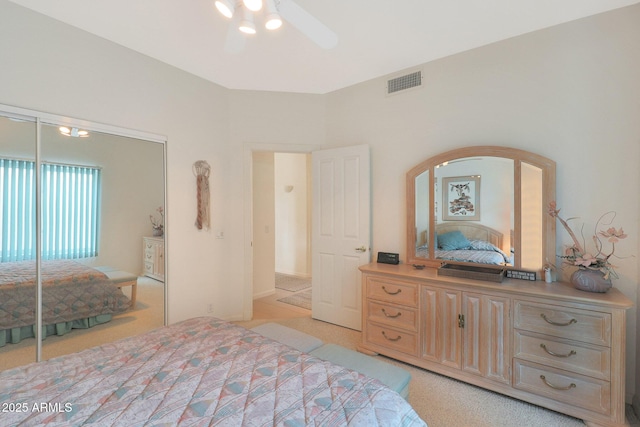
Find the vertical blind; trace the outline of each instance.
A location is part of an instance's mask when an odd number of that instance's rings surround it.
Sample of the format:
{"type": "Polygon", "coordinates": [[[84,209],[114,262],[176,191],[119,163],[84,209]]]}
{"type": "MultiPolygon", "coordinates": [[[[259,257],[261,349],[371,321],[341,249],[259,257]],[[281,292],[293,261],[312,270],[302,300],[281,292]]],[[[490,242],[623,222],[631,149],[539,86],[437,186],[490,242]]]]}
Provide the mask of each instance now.
{"type": "MultiPolygon", "coordinates": [[[[53,164],[41,164],[42,202],[41,206],[42,218],[42,259],[68,259],[92,257],[97,256],[99,220],[99,212],[101,177],[99,168],[53,164]]],[[[30,161],[7,159],[0,159],[0,262],[35,259],[35,163],[30,161]]]]}

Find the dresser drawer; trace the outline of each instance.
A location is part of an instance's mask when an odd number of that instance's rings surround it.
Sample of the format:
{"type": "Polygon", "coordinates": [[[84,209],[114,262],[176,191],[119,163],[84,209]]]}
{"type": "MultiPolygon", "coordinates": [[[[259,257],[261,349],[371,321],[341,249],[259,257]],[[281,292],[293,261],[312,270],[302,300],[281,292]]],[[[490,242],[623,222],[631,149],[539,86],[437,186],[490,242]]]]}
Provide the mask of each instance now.
{"type": "Polygon", "coordinates": [[[412,355],[417,355],[418,343],[417,335],[416,333],[394,329],[384,326],[371,323],[366,328],[367,341],[373,344],[375,344],[407,354],[412,355]]]}
{"type": "Polygon", "coordinates": [[[608,381],[610,377],[610,348],[592,345],[546,335],[536,334],[524,331],[516,331],[514,357],[546,365],[552,365],[557,368],[608,381]]]}
{"type": "Polygon", "coordinates": [[[143,273],[146,274],[153,274],[154,272],[154,266],[153,262],[149,262],[145,261],[144,264],[144,269],[143,273]]]}
{"type": "Polygon", "coordinates": [[[611,317],[609,313],[577,309],[525,301],[515,301],[514,328],[521,329],[571,339],[575,341],[581,341],[599,345],[610,346],[611,328],[611,317]]]}
{"type": "Polygon", "coordinates": [[[523,390],[534,393],[538,395],[603,414],[607,415],[611,412],[610,397],[611,393],[609,382],[575,374],[532,363],[520,361],[516,359],[515,366],[514,387],[523,390]]]}
{"type": "Polygon", "coordinates": [[[389,280],[379,277],[367,277],[367,289],[366,287],[367,298],[399,304],[413,307],[417,307],[418,301],[418,286],[414,283],[397,280],[389,280]]]}
{"type": "Polygon", "coordinates": [[[382,303],[370,300],[367,300],[367,308],[368,320],[393,326],[413,331],[417,331],[417,310],[411,308],[382,303]]]}

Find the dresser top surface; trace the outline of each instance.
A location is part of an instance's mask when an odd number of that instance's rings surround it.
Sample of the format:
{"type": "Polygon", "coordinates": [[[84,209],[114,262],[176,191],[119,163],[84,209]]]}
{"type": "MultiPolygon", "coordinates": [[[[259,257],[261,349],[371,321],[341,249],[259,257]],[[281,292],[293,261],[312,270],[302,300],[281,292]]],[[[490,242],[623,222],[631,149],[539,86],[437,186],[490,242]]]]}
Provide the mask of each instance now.
{"type": "Polygon", "coordinates": [[[412,266],[407,264],[394,265],[378,263],[372,263],[361,266],[360,270],[364,273],[387,275],[407,280],[427,281],[434,284],[462,286],[467,292],[475,288],[479,290],[505,292],[530,297],[541,297],[604,306],[627,309],[633,307],[633,302],[617,289],[612,287],[607,293],[594,293],[577,290],[571,284],[564,282],[547,283],[542,281],[531,281],[505,278],[501,283],[487,281],[439,275],[436,268],[427,267],[421,270],[416,269],[412,266]]]}

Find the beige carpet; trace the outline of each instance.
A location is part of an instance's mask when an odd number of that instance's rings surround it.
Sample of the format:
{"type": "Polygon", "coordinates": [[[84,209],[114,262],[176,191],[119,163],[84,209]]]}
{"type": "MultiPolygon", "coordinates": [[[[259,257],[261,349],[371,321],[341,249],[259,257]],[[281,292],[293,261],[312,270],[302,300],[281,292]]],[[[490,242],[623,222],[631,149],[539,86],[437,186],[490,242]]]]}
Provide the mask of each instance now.
{"type": "MultiPolygon", "coordinates": [[[[582,421],[479,388],[418,368],[380,356],[375,356],[380,359],[407,369],[412,375],[409,402],[429,427],[523,427],[527,426],[562,427],[572,427],[585,426],[582,421]]],[[[246,327],[250,327],[269,322],[275,322],[301,331],[319,338],[327,343],[335,343],[354,350],[360,339],[360,332],[340,327],[306,317],[283,319],[259,320],[237,323],[246,327]]]]}

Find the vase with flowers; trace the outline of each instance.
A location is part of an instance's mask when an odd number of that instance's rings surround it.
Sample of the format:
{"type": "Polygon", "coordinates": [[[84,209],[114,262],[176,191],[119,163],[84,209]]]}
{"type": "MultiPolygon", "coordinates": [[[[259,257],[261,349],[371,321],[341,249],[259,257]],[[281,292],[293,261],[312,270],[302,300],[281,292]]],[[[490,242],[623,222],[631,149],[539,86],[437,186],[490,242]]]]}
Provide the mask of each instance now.
{"type": "Polygon", "coordinates": [[[162,237],[164,233],[164,211],[162,205],[156,209],[160,216],[159,220],[154,214],[149,215],[150,221],[152,225],[152,235],[158,237],[162,237]]]}
{"type": "Polygon", "coordinates": [[[564,254],[560,256],[566,265],[577,266],[577,270],[572,273],[570,280],[573,285],[578,289],[591,292],[607,292],[612,286],[611,278],[619,278],[611,261],[614,256],[616,245],[619,241],[627,237],[622,228],[609,227],[605,230],[597,230],[602,225],[611,225],[616,215],[613,211],[603,214],[596,223],[592,237],[595,252],[587,252],[584,243],[580,242],[568,223],[574,217],[566,220],[559,216],[560,210],[556,206],[556,202],[552,201],[549,205],[548,212],[550,216],[555,218],[560,222],[571,237],[573,244],[567,247],[564,254]],[[606,240],[610,245],[610,251],[606,251],[602,239],[606,240]]]}

